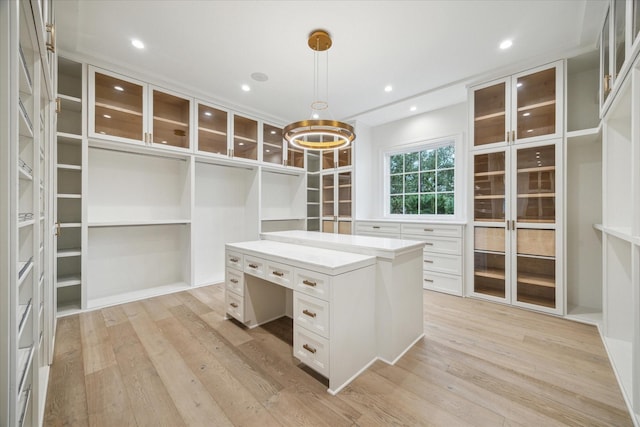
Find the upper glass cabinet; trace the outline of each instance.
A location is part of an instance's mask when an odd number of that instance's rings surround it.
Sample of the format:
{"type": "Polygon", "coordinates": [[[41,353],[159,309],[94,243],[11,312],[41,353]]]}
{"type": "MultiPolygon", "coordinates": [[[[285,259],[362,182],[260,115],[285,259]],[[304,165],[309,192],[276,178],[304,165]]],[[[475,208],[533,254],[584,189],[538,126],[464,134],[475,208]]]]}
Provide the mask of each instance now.
{"type": "Polygon", "coordinates": [[[562,131],[562,74],[562,63],[558,62],[521,73],[472,88],[471,117],[473,118],[472,135],[473,147],[487,147],[561,137],[562,131]]]}
{"type": "Polygon", "coordinates": [[[126,80],[95,71],[94,78],[93,121],[94,125],[93,130],[94,134],[141,141],[144,140],[144,134],[145,130],[143,121],[145,89],[144,85],[130,80],[126,80]]]}
{"type": "Polygon", "coordinates": [[[257,160],[258,146],[258,125],[257,121],[244,117],[238,115],[234,115],[233,156],[246,159],[257,160]]]}
{"type": "Polygon", "coordinates": [[[153,104],[152,142],[180,148],[190,148],[190,121],[191,101],[153,88],[152,92],[153,104]]]}
{"type": "Polygon", "coordinates": [[[284,150],[283,137],[283,132],[281,128],[267,124],[263,124],[263,143],[262,145],[263,161],[268,163],[279,164],[279,165],[283,164],[283,154],[284,150]]]}
{"type": "Polygon", "coordinates": [[[224,155],[228,155],[228,112],[199,103],[198,106],[198,142],[197,146],[199,151],[224,155]]]}

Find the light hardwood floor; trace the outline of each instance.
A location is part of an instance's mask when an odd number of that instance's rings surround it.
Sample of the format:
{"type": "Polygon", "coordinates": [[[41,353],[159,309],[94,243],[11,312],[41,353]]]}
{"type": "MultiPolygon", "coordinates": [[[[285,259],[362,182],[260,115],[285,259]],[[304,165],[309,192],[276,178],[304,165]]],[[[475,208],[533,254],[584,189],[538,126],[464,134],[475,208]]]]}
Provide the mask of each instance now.
{"type": "Polygon", "coordinates": [[[327,382],[302,366],[292,356],[292,320],[284,318],[250,331],[224,319],[224,286],[215,285],[58,319],[54,362],[51,368],[45,415],[45,426],[261,426],[282,425],[329,426],[427,425],[440,426],[633,426],[596,328],[511,307],[424,291],[424,321],[426,337],[415,345],[394,367],[378,361],[335,397],[326,393],[327,382]]]}

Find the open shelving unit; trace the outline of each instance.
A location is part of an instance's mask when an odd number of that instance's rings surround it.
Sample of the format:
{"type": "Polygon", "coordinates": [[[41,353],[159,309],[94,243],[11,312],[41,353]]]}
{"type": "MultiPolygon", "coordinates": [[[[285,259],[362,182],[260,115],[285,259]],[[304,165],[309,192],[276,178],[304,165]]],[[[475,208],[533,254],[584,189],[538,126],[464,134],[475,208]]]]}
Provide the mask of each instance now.
{"type": "Polygon", "coordinates": [[[262,232],[289,230],[305,230],[306,187],[304,171],[297,172],[261,167],[260,215],[262,232]]]}

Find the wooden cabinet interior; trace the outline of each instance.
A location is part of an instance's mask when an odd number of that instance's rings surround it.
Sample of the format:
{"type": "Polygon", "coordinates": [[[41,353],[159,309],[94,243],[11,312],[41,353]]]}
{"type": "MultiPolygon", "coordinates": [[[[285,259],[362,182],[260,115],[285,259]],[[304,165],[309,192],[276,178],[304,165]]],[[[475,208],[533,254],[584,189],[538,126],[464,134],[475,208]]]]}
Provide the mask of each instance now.
{"type": "Polygon", "coordinates": [[[505,140],[506,130],[506,121],[505,117],[506,111],[506,82],[499,83],[482,89],[476,90],[474,98],[474,146],[479,146],[499,142],[505,140]]]}
{"type": "Polygon", "coordinates": [[[484,154],[478,154],[474,156],[474,221],[504,221],[505,217],[505,182],[506,154],[503,150],[499,152],[484,154]]]}
{"type": "Polygon", "coordinates": [[[143,141],[143,98],[144,88],[140,85],[104,74],[95,72],[95,129],[95,133],[143,141]]]}
{"type": "Polygon", "coordinates": [[[284,149],[283,144],[283,133],[282,129],[268,124],[263,124],[263,153],[262,158],[264,162],[276,164],[283,164],[283,153],[284,149]]]}
{"type": "Polygon", "coordinates": [[[258,125],[257,121],[244,117],[238,115],[234,115],[234,126],[233,153],[234,157],[238,157],[248,159],[257,160],[257,137],[258,125]]]}
{"type": "Polygon", "coordinates": [[[556,115],[556,68],[550,68],[545,70],[530,74],[517,78],[516,88],[517,92],[517,138],[520,139],[543,135],[554,134],[556,131],[556,125],[555,121],[556,115]]]}
{"type": "Polygon", "coordinates": [[[556,197],[555,190],[556,186],[555,179],[555,145],[545,146],[517,150],[517,221],[522,222],[554,223],[556,216],[555,201],[556,197]]]}
{"type": "Polygon", "coordinates": [[[190,148],[190,101],[186,99],[152,89],[153,105],[153,119],[152,134],[154,143],[164,144],[176,147],[185,148],[190,148]]]}
{"type": "Polygon", "coordinates": [[[202,104],[198,104],[198,136],[197,149],[200,151],[225,155],[227,154],[228,145],[227,128],[227,112],[202,104]]]}

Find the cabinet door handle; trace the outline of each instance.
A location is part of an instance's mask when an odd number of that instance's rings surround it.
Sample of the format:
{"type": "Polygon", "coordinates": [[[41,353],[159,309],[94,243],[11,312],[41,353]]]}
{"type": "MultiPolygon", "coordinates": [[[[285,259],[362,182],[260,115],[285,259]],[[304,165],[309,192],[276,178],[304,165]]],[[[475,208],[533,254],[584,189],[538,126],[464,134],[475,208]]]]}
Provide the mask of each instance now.
{"type": "Polygon", "coordinates": [[[435,261],[431,260],[426,260],[425,258],[424,262],[427,263],[433,264],[432,263],[435,261]]]}
{"type": "Polygon", "coordinates": [[[52,24],[46,24],[46,31],[50,33],[51,34],[50,41],[49,43],[46,43],[46,47],[49,52],[55,53],[56,51],[56,43],[55,30],[55,26],[52,24]]]}
{"type": "Polygon", "coordinates": [[[303,314],[304,314],[310,317],[314,318],[318,315],[317,314],[306,309],[303,310],[303,314]]]}
{"type": "Polygon", "coordinates": [[[61,98],[57,97],[55,101],[56,109],[55,107],[55,111],[58,115],[61,111],[61,98]]]}
{"type": "Polygon", "coordinates": [[[234,308],[236,308],[239,306],[235,303],[233,302],[229,304],[231,305],[230,306],[234,308]]]}
{"type": "Polygon", "coordinates": [[[380,229],[380,226],[372,226],[373,229],[380,229]]]}
{"type": "Polygon", "coordinates": [[[512,134],[511,141],[514,142],[515,142],[516,138],[515,130],[512,130],[511,132],[512,134]]]}
{"type": "Polygon", "coordinates": [[[230,283],[231,282],[235,284],[239,283],[238,282],[238,280],[236,279],[230,279],[230,283]]]}
{"type": "Polygon", "coordinates": [[[609,93],[611,89],[610,82],[611,84],[611,75],[608,74],[604,76],[604,80],[603,85],[604,93],[605,95],[609,93]]]}
{"type": "Polygon", "coordinates": [[[280,277],[284,276],[284,273],[279,271],[273,271],[272,274],[278,277],[280,277]]]}
{"type": "Polygon", "coordinates": [[[433,283],[435,281],[432,279],[426,279],[425,277],[424,281],[427,282],[433,283]]]}
{"type": "Polygon", "coordinates": [[[318,283],[307,280],[303,280],[303,282],[302,283],[308,286],[312,286],[313,287],[317,286],[317,284],[318,283]]]}
{"type": "Polygon", "coordinates": [[[58,220],[55,224],[56,227],[55,236],[58,237],[61,235],[61,226],[59,221],[58,220]]]}
{"type": "Polygon", "coordinates": [[[431,228],[424,228],[423,231],[428,232],[432,232],[435,230],[431,228]]]}
{"type": "Polygon", "coordinates": [[[249,264],[248,266],[253,269],[257,269],[258,267],[258,265],[254,264],[249,264]]]}
{"type": "Polygon", "coordinates": [[[313,354],[315,354],[317,350],[316,349],[312,347],[307,344],[304,344],[303,347],[304,349],[313,354]]]}
{"type": "Polygon", "coordinates": [[[428,246],[432,246],[435,244],[431,242],[425,242],[425,245],[428,246]]]}
{"type": "Polygon", "coordinates": [[[236,263],[240,260],[238,258],[232,257],[234,258],[230,258],[230,261],[234,263],[236,263]]]}
{"type": "Polygon", "coordinates": [[[516,228],[516,221],[514,220],[512,220],[512,228],[515,232],[516,228]]]}
{"type": "Polygon", "coordinates": [[[510,132],[508,131],[507,130],[505,139],[507,143],[510,142],[510,137],[509,139],[510,132]]]}

